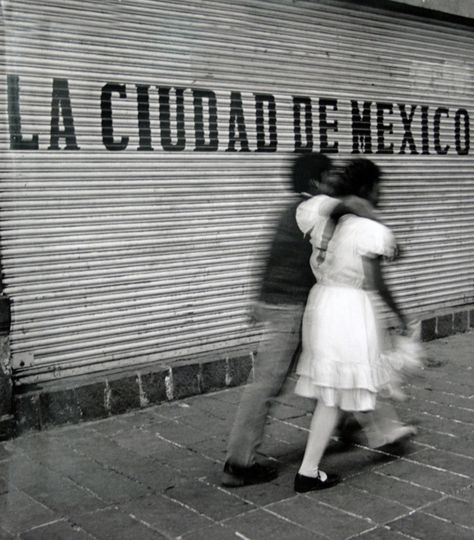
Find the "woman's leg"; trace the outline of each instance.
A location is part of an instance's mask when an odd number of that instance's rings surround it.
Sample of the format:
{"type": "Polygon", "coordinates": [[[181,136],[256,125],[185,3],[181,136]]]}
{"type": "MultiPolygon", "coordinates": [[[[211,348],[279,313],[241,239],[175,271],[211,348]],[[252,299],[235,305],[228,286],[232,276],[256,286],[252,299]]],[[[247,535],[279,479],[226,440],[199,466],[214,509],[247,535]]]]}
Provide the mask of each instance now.
{"type": "Polygon", "coordinates": [[[336,407],[328,407],[319,399],[312,419],[310,430],[303,460],[298,474],[309,477],[316,477],[320,461],[327,446],[331,436],[337,424],[340,410],[336,407]]]}

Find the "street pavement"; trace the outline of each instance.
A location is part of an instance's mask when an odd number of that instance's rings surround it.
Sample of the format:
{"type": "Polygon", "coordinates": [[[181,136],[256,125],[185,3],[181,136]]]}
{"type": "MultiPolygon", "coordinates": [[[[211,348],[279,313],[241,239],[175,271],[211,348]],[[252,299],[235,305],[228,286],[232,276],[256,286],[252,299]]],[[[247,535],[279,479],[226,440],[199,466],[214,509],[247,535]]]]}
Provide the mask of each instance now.
{"type": "Polygon", "coordinates": [[[344,450],[335,439],[325,455],[322,468],[342,474],[344,481],[333,489],[305,494],[294,494],[293,480],[303,454],[312,403],[293,395],[291,379],[284,394],[274,403],[261,453],[279,466],[280,476],[272,483],[235,489],[221,488],[220,479],[225,453],[226,440],[242,389],[236,388],[169,403],[107,419],[25,435],[0,445],[0,540],[16,538],[26,540],[143,540],[172,539],[195,540],[288,540],[325,539],[398,540],[407,539],[472,540],[474,536],[474,439],[473,428],[474,392],[473,370],[474,331],[427,343],[428,357],[426,370],[408,384],[409,400],[397,406],[403,419],[419,421],[419,435],[402,456],[357,446],[344,450]]]}

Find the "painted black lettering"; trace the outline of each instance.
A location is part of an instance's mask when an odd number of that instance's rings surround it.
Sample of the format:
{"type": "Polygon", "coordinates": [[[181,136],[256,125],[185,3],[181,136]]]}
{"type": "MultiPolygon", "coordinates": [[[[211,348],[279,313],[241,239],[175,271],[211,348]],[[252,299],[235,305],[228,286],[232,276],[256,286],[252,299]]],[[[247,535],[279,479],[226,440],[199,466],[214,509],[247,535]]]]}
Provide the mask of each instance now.
{"type": "Polygon", "coordinates": [[[422,155],[430,155],[429,146],[429,106],[422,106],[421,109],[422,114],[421,121],[421,125],[422,147],[422,155]]]}
{"type": "Polygon", "coordinates": [[[393,104],[389,103],[383,103],[377,102],[376,106],[377,110],[377,154],[394,154],[394,144],[390,143],[387,147],[385,144],[385,133],[393,134],[393,123],[385,124],[385,111],[390,115],[394,114],[393,113],[393,104]]]}
{"type": "Polygon", "coordinates": [[[434,117],[434,144],[435,150],[438,154],[443,155],[447,154],[450,147],[449,145],[441,146],[440,134],[441,128],[441,118],[443,115],[449,118],[449,109],[441,107],[436,110],[434,117]]]}
{"type": "Polygon", "coordinates": [[[230,101],[229,132],[229,140],[228,147],[226,151],[231,152],[237,151],[236,148],[236,142],[240,143],[240,152],[246,152],[250,151],[249,146],[243,108],[241,93],[236,91],[231,92],[230,101]],[[236,129],[237,128],[238,135],[236,138],[236,129]]]}
{"type": "Polygon", "coordinates": [[[273,152],[277,150],[277,130],[276,105],[274,96],[270,94],[255,94],[256,114],[256,122],[257,152],[273,152]],[[265,129],[265,112],[264,114],[265,105],[268,112],[268,134],[269,138],[267,143],[265,129]]]}
{"type": "Polygon", "coordinates": [[[184,88],[175,88],[176,104],[176,116],[175,120],[176,130],[176,142],[172,143],[171,130],[170,87],[158,87],[159,95],[160,127],[161,139],[161,145],[165,151],[181,151],[185,149],[186,142],[185,133],[184,95],[184,88]]]}
{"type": "Polygon", "coordinates": [[[59,139],[64,137],[66,144],[64,150],[79,150],[76,139],[68,82],[67,79],[55,79],[53,81],[51,109],[50,142],[49,150],[59,150],[59,139]],[[61,113],[64,129],[61,131],[59,127],[60,121],[59,117],[61,113]]]}
{"type": "Polygon", "coordinates": [[[463,109],[457,109],[455,116],[455,142],[456,152],[460,155],[468,155],[470,147],[470,120],[469,115],[467,110],[463,109]]]}
{"type": "Polygon", "coordinates": [[[136,84],[137,94],[137,107],[138,119],[139,145],[137,150],[142,151],[153,151],[152,143],[150,119],[149,94],[149,85],[142,85],[136,84]]]}
{"type": "Polygon", "coordinates": [[[39,146],[39,141],[38,134],[33,134],[29,140],[24,138],[22,134],[20,104],[20,97],[19,76],[15,75],[8,75],[7,80],[8,104],[8,114],[10,137],[10,150],[37,150],[39,146]]]}
{"type": "Polygon", "coordinates": [[[312,151],[313,147],[312,111],[312,107],[311,98],[306,96],[293,96],[293,103],[294,132],[295,146],[295,152],[312,151]],[[304,108],[304,123],[305,143],[303,144],[301,121],[301,116],[302,108],[304,108]]]}
{"type": "Polygon", "coordinates": [[[328,142],[328,129],[338,133],[338,124],[337,120],[330,122],[327,121],[327,107],[331,107],[333,111],[337,111],[337,100],[333,99],[319,98],[319,120],[320,142],[320,151],[323,153],[338,153],[338,142],[336,141],[330,145],[328,142]]]}
{"type": "Polygon", "coordinates": [[[193,89],[194,111],[195,137],[195,151],[214,151],[218,150],[217,106],[217,102],[215,93],[209,90],[193,89]],[[204,116],[204,107],[203,100],[207,100],[208,106],[208,117],[209,139],[206,143],[204,116]]]}
{"type": "Polygon", "coordinates": [[[405,154],[405,150],[408,143],[411,154],[418,154],[416,146],[412,132],[411,127],[413,119],[417,106],[415,105],[411,105],[411,109],[409,115],[407,115],[406,110],[406,106],[403,104],[398,104],[399,109],[403,124],[404,130],[404,135],[400,149],[399,154],[405,154]]]}
{"type": "Polygon", "coordinates": [[[360,153],[359,147],[364,149],[364,153],[368,154],[372,153],[371,126],[371,102],[365,101],[363,107],[363,112],[361,117],[359,106],[357,101],[351,99],[352,119],[352,153],[360,153]]]}
{"type": "Polygon", "coordinates": [[[125,136],[122,136],[120,142],[114,141],[112,111],[112,93],[118,93],[120,99],[126,99],[126,87],[124,84],[112,83],[108,83],[102,88],[101,99],[101,109],[102,131],[103,144],[109,151],[120,151],[125,149],[128,145],[129,137],[125,136]]]}

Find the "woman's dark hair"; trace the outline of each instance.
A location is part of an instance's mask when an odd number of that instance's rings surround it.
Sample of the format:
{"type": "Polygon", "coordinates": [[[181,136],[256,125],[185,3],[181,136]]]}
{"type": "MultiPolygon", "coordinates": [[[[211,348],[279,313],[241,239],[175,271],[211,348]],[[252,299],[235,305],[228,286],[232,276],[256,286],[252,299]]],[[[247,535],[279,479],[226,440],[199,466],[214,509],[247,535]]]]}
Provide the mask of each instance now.
{"type": "Polygon", "coordinates": [[[368,159],[364,158],[359,158],[350,161],[335,178],[331,187],[333,195],[339,197],[350,195],[354,195],[364,198],[371,192],[374,186],[380,182],[381,176],[381,170],[375,163],[368,159]]]}
{"type": "Polygon", "coordinates": [[[291,175],[294,192],[311,192],[311,181],[320,182],[322,174],[330,169],[332,165],[331,159],[325,155],[314,152],[303,154],[295,158],[293,162],[291,175]]]}

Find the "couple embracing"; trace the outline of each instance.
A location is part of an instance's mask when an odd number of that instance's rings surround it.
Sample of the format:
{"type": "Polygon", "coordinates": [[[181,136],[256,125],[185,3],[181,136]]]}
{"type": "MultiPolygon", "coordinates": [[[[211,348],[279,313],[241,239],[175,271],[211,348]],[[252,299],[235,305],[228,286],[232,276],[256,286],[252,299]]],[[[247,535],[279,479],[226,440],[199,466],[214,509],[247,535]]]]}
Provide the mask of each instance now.
{"type": "Polygon", "coordinates": [[[340,481],[338,474],[322,472],[319,465],[330,438],[338,426],[341,430],[348,419],[359,427],[368,446],[377,448],[402,441],[416,434],[414,426],[401,424],[391,404],[379,397],[399,395],[398,379],[383,355],[384,335],[373,297],[377,293],[398,319],[401,333],[406,333],[407,323],[384,280],[381,268],[381,260],[396,258],[397,247],[393,234],[378,218],[376,211],[381,173],[377,165],[368,159],[352,159],[339,174],[333,173],[331,160],[326,155],[311,153],[296,157],[292,170],[293,189],[299,196],[282,214],[274,235],[254,316],[263,326],[263,334],[259,344],[252,383],[246,386],[231,431],[222,480],[223,486],[234,487],[270,481],[279,473],[273,466],[257,462],[256,453],[263,437],[265,423],[272,399],[280,393],[301,342],[301,353],[298,357],[296,394],[317,400],[303,460],[294,482],[295,491],[303,492],[331,487],[340,481]]]}

